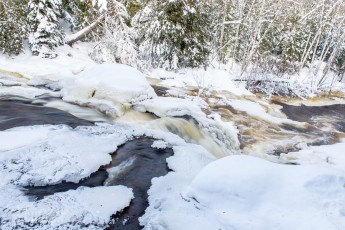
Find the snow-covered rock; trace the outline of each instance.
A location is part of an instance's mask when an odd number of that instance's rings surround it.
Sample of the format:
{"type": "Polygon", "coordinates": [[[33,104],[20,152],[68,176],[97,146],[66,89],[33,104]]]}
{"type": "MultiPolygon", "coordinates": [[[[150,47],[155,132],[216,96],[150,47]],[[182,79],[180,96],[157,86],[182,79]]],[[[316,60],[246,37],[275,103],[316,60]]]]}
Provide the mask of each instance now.
{"type": "Polygon", "coordinates": [[[142,73],[132,67],[120,64],[102,64],[85,71],[81,73],[77,79],[69,84],[63,91],[63,99],[70,102],[82,105],[93,107],[111,116],[119,116],[123,114],[125,110],[129,108],[131,104],[156,97],[156,95],[153,89],[149,84],[142,73]]]}

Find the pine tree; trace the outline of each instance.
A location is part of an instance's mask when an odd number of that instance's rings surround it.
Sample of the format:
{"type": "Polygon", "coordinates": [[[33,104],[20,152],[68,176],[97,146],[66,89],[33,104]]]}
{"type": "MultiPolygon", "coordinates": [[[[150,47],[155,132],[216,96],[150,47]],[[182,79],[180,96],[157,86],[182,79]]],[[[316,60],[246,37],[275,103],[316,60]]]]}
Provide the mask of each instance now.
{"type": "Polygon", "coordinates": [[[27,11],[26,7],[25,0],[13,0],[9,1],[0,1],[0,52],[11,54],[19,54],[23,49],[23,40],[26,35],[26,15],[27,11]]]}
{"type": "Polygon", "coordinates": [[[29,0],[29,16],[30,30],[29,41],[33,55],[37,55],[41,57],[48,58],[53,58],[57,56],[54,50],[58,46],[63,44],[63,33],[58,21],[61,14],[61,0],[29,0]]]}
{"type": "Polygon", "coordinates": [[[144,59],[148,59],[153,67],[164,67],[168,69],[175,69],[185,67],[197,67],[202,65],[206,65],[211,49],[211,44],[213,32],[212,23],[209,10],[212,8],[207,1],[195,0],[177,0],[173,1],[167,0],[161,1],[153,1],[144,9],[138,20],[137,28],[140,28],[141,32],[139,37],[141,37],[140,44],[140,52],[144,59]]]}

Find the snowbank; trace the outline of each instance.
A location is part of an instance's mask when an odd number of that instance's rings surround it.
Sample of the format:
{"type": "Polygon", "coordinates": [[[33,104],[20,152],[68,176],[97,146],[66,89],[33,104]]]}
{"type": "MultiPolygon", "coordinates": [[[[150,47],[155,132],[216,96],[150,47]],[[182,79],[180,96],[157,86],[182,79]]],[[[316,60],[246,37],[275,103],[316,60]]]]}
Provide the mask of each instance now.
{"type": "MultiPolygon", "coordinates": [[[[148,192],[149,198],[149,206],[146,210],[144,215],[140,218],[140,224],[144,226],[144,229],[150,230],[183,229],[217,229],[210,225],[202,225],[206,223],[201,221],[200,214],[196,212],[195,206],[182,195],[182,190],[183,192],[202,168],[216,159],[201,147],[202,146],[189,144],[190,145],[182,145],[173,147],[174,155],[167,159],[169,168],[174,170],[163,177],[155,178],[152,181],[152,185],[148,192]]],[[[212,219],[210,215],[207,219],[212,219]]]]}
{"type": "Polygon", "coordinates": [[[89,68],[97,64],[89,58],[87,51],[93,45],[89,43],[79,43],[75,44],[73,48],[67,45],[58,47],[56,50],[58,57],[53,59],[41,58],[37,56],[32,56],[31,51],[27,49],[24,53],[22,53],[17,56],[13,57],[9,57],[0,53],[0,70],[4,70],[16,72],[20,73],[24,77],[31,80],[32,83],[40,81],[42,82],[47,81],[58,81],[67,78],[72,77],[85,69],[89,68]]]}
{"type": "Polygon", "coordinates": [[[148,99],[156,97],[156,95],[154,91],[146,80],[144,75],[136,69],[125,65],[117,64],[102,64],[81,73],[79,77],[74,81],[69,83],[63,91],[63,99],[70,102],[82,105],[93,107],[111,116],[119,116],[123,114],[125,110],[129,108],[131,104],[148,99]]]}
{"type": "Polygon", "coordinates": [[[243,230],[250,229],[265,230],[278,229],[287,230],[294,229],[298,230],[313,229],[319,230],[328,229],[345,229],[345,191],[344,187],[345,179],[345,172],[326,167],[283,165],[273,163],[257,158],[246,156],[230,156],[214,161],[195,148],[191,151],[186,148],[174,148],[175,155],[168,160],[169,165],[174,171],[163,177],[154,179],[153,184],[149,192],[149,199],[150,205],[145,214],[140,220],[146,229],[198,229],[202,230],[217,229],[239,229],[243,230]],[[187,151],[190,154],[182,154],[187,151]]]}
{"type": "MultiPolygon", "coordinates": [[[[204,212],[211,213],[216,219],[221,229],[302,229],[345,229],[345,191],[344,187],[345,179],[345,173],[328,167],[296,166],[275,164],[261,159],[245,156],[230,156],[214,162],[205,167],[192,182],[186,193],[187,196],[196,200],[197,212],[204,212]]],[[[200,221],[205,222],[215,222],[212,218],[200,221]]]]}

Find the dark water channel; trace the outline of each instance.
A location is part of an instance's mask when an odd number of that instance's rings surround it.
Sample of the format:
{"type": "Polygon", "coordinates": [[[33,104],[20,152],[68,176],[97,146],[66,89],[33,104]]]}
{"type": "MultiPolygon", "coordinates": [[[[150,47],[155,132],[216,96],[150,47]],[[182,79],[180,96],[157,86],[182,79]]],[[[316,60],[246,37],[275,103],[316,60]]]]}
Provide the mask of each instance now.
{"type": "MultiPolygon", "coordinates": [[[[123,185],[132,188],[134,193],[134,198],[129,206],[120,213],[112,216],[108,229],[131,230],[141,229],[138,218],[144,214],[145,210],[148,206],[148,196],[147,192],[151,185],[151,179],[155,177],[163,176],[169,172],[166,162],[166,158],[173,155],[173,150],[168,148],[161,150],[150,148],[154,140],[147,137],[141,137],[130,141],[119,147],[117,151],[112,154],[112,160],[110,164],[102,167],[100,169],[78,183],[64,182],[54,185],[23,188],[26,194],[34,199],[38,200],[58,192],[63,192],[83,186],[90,187],[102,186],[123,185]],[[118,169],[114,175],[113,168],[118,169]]],[[[72,127],[90,125],[94,123],[80,119],[66,112],[57,109],[45,107],[41,105],[33,105],[30,100],[21,99],[19,100],[0,98],[0,130],[21,126],[26,126],[48,124],[64,124],[72,127]]]]}
{"type": "Polygon", "coordinates": [[[134,197],[135,197],[131,202],[130,206],[126,208],[120,213],[112,216],[108,229],[130,230],[141,229],[138,218],[144,214],[145,210],[148,206],[148,197],[147,192],[151,185],[151,180],[152,178],[166,175],[169,171],[166,162],[166,158],[173,155],[172,149],[161,149],[161,150],[150,148],[154,140],[146,137],[141,137],[128,142],[119,148],[112,156],[112,161],[109,165],[101,167],[97,172],[93,173],[90,177],[83,180],[78,183],[65,182],[55,185],[32,187],[26,187],[26,194],[36,199],[41,199],[48,195],[52,195],[57,192],[63,192],[83,186],[89,187],[104,186],[123,185],[133,189],[134,197]],[[131,162],[125,167],[121,167],[114,177],[109,177],[108,169],[118,167],[129,161],[131,162]]]}
{"type": "Polygon", "coordinates": [[[72,115],[66,112],[53,108],[45,107],[38,105],[33,105],[30,101],[24,100],[0,100],[0,130],[3,130],[15,127],[24,126],[40,125],[49,124],[56,125],[61,124],[65,124],[74,128],[78,126],[86,126],[93,125],[93,123],[89,121],[83,120],[72,115]]]}
{"type": "Polygon", "coordinates": [[[302,105],[296,106],[283,103],[275,101],[274,103],[282,106],[283,108],[280,110],[285,114],[286,114],[288,118],[293,120],[303,122],[307,122],[316,126],[321,126],[326,123],[331,124],[334,128],[336,130],[340,132],[345,132],[345,104],[339,104],[319,106],[308,106],[302,105]]]}

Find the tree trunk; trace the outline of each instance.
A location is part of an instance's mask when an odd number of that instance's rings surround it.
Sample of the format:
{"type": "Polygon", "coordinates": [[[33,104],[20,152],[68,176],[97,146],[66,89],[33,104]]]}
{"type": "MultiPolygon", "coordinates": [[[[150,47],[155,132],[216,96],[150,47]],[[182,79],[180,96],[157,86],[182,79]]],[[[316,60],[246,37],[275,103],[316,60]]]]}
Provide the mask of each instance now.
{"type": "Polygon", "coordinates": [[[65,43],[71,46],[72,46],[72,44],[82,39],[95,29],[96,29],[99,24],[106,18],[104,17],[106,16],[102,15],[95,21],[88,26],[84,28],[76,33],[69,36],[66,36],[65,43]]]}

